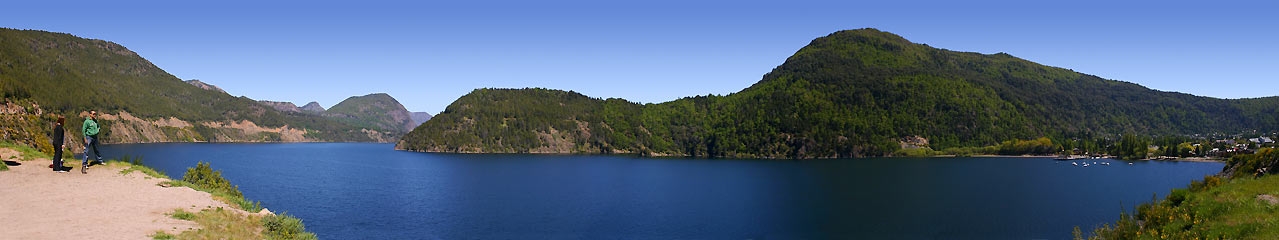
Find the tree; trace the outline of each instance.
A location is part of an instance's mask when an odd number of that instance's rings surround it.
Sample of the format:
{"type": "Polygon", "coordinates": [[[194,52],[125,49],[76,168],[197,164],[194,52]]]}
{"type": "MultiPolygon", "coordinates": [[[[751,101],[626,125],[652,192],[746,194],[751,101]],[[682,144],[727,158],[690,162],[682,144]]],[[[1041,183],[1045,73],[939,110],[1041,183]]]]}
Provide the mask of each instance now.
{"type": "Polygon", "coordinates": [[[1124,134],[1121,138],[1121,140],[1117,147],[1116,152],[1121,159],[1132,160],[1145,159],[1147,156],[1149,148],[1149,140],[1139,137],[1134,134],[1124,134]]]}

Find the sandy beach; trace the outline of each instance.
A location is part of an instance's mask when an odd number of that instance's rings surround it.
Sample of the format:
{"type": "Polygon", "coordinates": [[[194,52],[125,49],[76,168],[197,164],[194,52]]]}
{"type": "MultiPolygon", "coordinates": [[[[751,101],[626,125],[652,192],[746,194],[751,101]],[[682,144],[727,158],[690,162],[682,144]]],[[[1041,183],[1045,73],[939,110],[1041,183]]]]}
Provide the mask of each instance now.
{"type": "MultiPolygon", "coordinates": [[[[158,230],[174,234],[199,227],[194,222],[174,219],[165,214],[180,208],[197,213],[200,209],[222,207],[226,209],[236,209],[212,198],[210,194],[183,187],[165,187],[158,185],[168,179],[153,178],[136,171],[126,174],[121,174],[124,165],[113,164],[92,166],[86,175],[80,172],[77,159],[66,165],[73,167],[69,173],[55,173],[48,166],[51,162],[48,158],[17,162],[22,165],[9,166],[10,170],[0,172],[0,224],[4,224],[3,239],[147,239],[158,230]]],[[[17,152],[0,147],[0,157],[7,160],[17,152]]]]}

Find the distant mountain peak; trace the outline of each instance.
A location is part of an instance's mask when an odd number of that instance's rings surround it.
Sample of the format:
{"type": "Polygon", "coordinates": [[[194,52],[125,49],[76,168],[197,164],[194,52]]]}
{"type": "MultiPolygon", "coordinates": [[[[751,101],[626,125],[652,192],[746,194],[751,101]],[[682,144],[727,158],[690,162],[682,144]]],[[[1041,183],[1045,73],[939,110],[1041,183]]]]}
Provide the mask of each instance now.
{"type": "Polygon", "coordinates": [[[412,117],[414,127],[423,123],[427,121],[433,117],[432,115],[426,112],[411,112],[411,119],[412,117]]]}
{"type": "Polygon", "coordinates": [[[326,111],[318,102],[313,101],[305,105],[300,108],[301,110],[316,113],[318,113],[326,111]]]}
{"type": "Polygon", "coordinates": [[[386,131],[405,132],[409,131],[416,127],[409,112],[396,99],[385,93],[376,93],[363,96],[350,97],[325,111],[324,115],[338,119],[354,125],[376,130],[386,131]]]}

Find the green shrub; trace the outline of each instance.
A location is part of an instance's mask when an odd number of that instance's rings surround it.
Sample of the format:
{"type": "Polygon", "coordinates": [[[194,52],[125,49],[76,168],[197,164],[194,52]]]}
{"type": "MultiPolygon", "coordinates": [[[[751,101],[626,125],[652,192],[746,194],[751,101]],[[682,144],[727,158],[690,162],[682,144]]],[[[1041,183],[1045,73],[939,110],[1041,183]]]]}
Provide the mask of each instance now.
{"type": "Polygon", "coordinates": [[[243,197],[242,193],[238,190],[238,186],[233,185],[221,175],[221,171],[212,170],[209,163],[201,162],[197,162],[197,166],[193,168],[188,168],[186,172],[183,176],[182,181],[190,183],[200,187],[228,194],[230,196],[238,198],[242,198],[243,197]]]}
{"type": "Polygon", "coordinates": [[[186,185],[195,189],[208,192],[218,197],[222,198],[227,202],[249,212],[256,212],[261,210],[262,208],[259,202],[246,200],[238,189],[238,186],[233,185],[221,175],[221,171],[212,170],[209,163],[198,162],[196,167],[192,168],[188,168],[180,183],[175,183],[178,185],[186,185]]]}
{"type": "Polygon", "coordinates": [[[1173,207],[1178,206],[1185,201],[1190,192],[1189,190],[1185,189],[1174,189],[1166,198],[1166,203],[1173,207]]]}
{"type": "Polygon", "coordinates": [[[892,153],[893,156],[914,157],[927,157],[937,155],[937,151],[934,151],[928,148],[902,148],[892,153]]]}
{"type": "Polygon", "coordinates": [[[313,233],[307,232],[301,219],[296,218],[285,213],[274,215],[262,218],[265,234],[269,239],[318,239],[313,233]]]}

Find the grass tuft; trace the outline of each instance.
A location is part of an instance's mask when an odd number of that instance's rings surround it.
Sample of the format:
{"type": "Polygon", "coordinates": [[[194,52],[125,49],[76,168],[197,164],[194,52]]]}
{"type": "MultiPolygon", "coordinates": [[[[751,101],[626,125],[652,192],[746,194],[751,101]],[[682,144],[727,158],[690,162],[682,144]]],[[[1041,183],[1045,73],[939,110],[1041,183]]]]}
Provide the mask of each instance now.
{"type": "Polygon", "coordinates": [[[151,234],[152,239],[157,240],[169,240],[176,239],[176,236],[163,231],[155,231],[157,232],[152,235],[151,234]]]}
{"type": "Polygon", "coordinates": [[[266,235],[270,239],[317,239],[314,233],[307,232],[301,219],[296,218],[285,213],[263,217],[262,221],[266,235]]]}
{"type": "Polygon", "coordinates": [[[169,214],[171,218],[182,220],[187,220],[189,221],[195,218],[195,214],[190,212],[188,212],[183,209],[179,208],[180,209],[176,209],[173,213],[169,214]]]}

